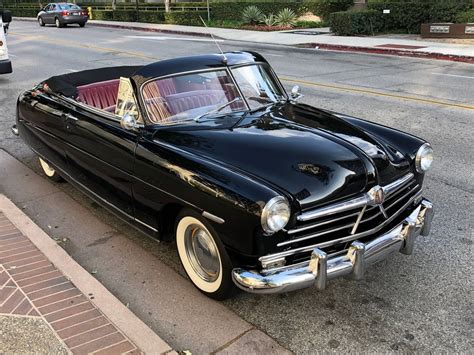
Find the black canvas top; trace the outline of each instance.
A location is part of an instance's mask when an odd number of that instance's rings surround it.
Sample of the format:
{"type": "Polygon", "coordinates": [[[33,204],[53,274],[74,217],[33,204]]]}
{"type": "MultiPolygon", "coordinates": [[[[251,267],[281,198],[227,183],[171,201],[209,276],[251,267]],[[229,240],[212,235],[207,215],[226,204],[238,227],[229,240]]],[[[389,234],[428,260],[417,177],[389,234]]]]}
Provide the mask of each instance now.
{"type": "Polygon", "coordinates": [[[120,66],[118,67],[111,67],[87,70],[83,71],[54,76],[44,81],[44,83],[48,85],[51,91],[70,97],[76,98],[77,94],[77,87],[94,83],[116,79],[123,77],[130,77],[143,66],[120,66]]]}

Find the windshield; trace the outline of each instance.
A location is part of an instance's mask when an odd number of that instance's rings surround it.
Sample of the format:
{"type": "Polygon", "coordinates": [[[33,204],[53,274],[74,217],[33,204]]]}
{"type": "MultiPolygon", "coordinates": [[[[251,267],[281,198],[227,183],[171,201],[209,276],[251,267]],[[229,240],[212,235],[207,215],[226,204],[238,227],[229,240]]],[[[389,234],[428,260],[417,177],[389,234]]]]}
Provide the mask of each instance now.
{"type": "Polygon", "coordinates": [[[260,65],[248,65],[232,69],[232,72],[238,85],[250,108],[255,109],[265,105],[278,102],[286,99],[286,96],[274,78],[268,66],[260,65]]]}
{"type": "Polygon", "coordinates": [[[204,118],[216,117],[234,112],[259,108],[286,99],[285,94],[276,81],[268,66],[254,64],[231,69],[236,82],[226,69],[191,73],[152,80],[143,85],[142,95],[151,124],[170,124],[194,119],[198,122],[204,118]]]}
{"type": "Polygon", "coordinates": [[[145,84],[143,88],[143,97],[147,110],[149,119],[152,123],[167,124],[201,117],[207,113],[223,114],[238,111],[246,110],[247,108],[229,74],[226,70],[217,70],[183,75],[161,79],[153,80],[145,84]]]}

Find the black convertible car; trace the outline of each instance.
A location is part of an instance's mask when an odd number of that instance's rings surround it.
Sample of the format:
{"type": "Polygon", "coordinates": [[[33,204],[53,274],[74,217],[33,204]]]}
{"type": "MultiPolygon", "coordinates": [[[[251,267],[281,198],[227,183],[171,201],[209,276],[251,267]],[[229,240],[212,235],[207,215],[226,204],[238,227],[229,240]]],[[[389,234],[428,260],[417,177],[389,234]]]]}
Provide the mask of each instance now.
{"type": "Polygon", "coordinates": [[[162,61],[145,66],[102,68],[52,77],[20,95],[17,110],[17,123],[13,129],[37,154],[46,175],[53,180],[65,179],[139,229],[158,238],[175,238],[180,259],[189,277],[196,287],[210,297],[221,299],[231,295],[235,285],[248,292],[261,293],[285,292],[311,286],[324,290],[327,280],[346,275],[358,279],[363,277],[365,268],[397,252],[411,255],[417,236],[429,234],[433,211],[432,203],[422,197],[424,175],[432,163],[432,147],[422,139],[375,123],[297,103],[300,94],[296,86],[288,96],[270,65],[260,54],[248,52],[232,52],[224,54],[194,56],[162,61]]]}

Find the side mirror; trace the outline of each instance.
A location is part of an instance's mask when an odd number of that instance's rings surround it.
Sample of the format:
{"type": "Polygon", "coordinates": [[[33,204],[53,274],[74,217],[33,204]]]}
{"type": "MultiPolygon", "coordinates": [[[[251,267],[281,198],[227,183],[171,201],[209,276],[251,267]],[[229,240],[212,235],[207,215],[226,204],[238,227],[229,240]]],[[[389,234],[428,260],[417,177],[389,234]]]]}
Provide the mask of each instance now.
{"type": "Polygon", "coordinates": [[[291,94],[290,94],[292,98],[293,99],[295,100],[303,96],[301,95],[300,91],[300,87],[297,85],[295,85],[291,90],[291,94]]]}
{"type": "Polygon", "coordinates": [[[11,11],[7,10],[3,10],[2,15],[2,20],[4,24],[7,24],[11,22],[12,20],[12,18],[11,11]]]}
{"type": "Polygon", "coordinates": [[[125,114],[121,119],[120,124],[121,122],[121,127],[127,130],[133,130],[137,128],[138,128],[137,122],[135,118],[129,114],[125,114]]]}

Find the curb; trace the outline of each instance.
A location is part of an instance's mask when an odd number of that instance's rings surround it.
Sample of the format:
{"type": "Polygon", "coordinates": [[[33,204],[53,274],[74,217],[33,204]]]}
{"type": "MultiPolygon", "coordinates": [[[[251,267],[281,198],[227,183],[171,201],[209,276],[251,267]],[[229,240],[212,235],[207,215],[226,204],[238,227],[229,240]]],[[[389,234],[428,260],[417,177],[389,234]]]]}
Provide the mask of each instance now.
{"type": "Polygon", "coordinates": [[[11,201],[4,195],[0,193],[0,208],[5,215],[46,257],[56,268],[60,271],[85,295],[93,293],[94,297],[93,303],[104,315],[145,353],[156,354],[156,353],[167,354],[174,350],[105,288],[100,282],[93,277],[75,261],[55,242],[11,201]]]}
{"type": "Polygon", "coordinates": [[[467,56],[453,55],[431,52],[418,52],[414,51],[385,48],[365,47],[351,46],[327,44],[323,43],[308,43],[306,44],[300,44],[294,45],[294,47],[301,48],[307,48],[328,50],[335,51],[351,52],[375,54],[399,56],[412,57],[428,59],[442,60],[460,62],[474,64],[474,56],[467,56]]]}

